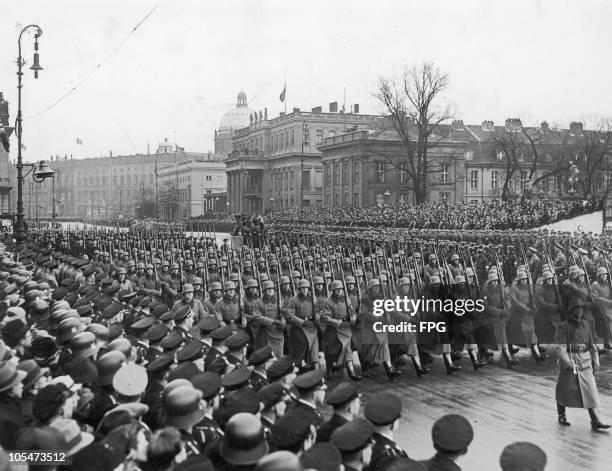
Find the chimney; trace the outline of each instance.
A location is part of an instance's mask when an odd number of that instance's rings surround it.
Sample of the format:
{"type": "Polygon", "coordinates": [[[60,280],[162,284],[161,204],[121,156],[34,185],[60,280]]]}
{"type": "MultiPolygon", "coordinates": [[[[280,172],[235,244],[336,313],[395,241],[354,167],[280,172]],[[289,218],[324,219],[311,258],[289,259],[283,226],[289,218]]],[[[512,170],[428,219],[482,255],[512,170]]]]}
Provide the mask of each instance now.
{"type": "Polygon", "coordinates": [[[521,120],[517,118],[512,118],[514,119],[507,119],[505,123],[506,131],[511,132],[516,132],[521,130],[522,129],[522,125],[521,120]]]}
{"type": "Polygon", "coordinates": [[[338,104],[337,102],[333,102],[329,104],[329,112],[332,113],[336,113],[338,110],[338,104]]]}
{"type": "Polygon", "coordinates": [[[545,121],[544,120],[541,124],[541,129],[544,133],[545,132],[549,131],[549,124],[545,121]]]}
{"type": "Polygon", "coordinates": [[[581,122],[571,122],[570,125],[570,134],[573,135],[582,135],[583,131],[583,123],[581,122]]]}
{"type": "Polygon", "coordinates": [[[353,107],[353,113],[355,114],[359,114],[359,104],[354,104],[353,107]]]}
{"type": "Polygon", "coordinates": [[[454,120],[452,123],[452,129],[455,130],[462,130],[464,126],[463,121],[461,120],[454,120]]]}
{"type": "Polygon", "coordinates": [[[319,107],[312,108],[311,112],[314,113],[322,113],[322,108],[321,106],[317,106],[319,107]]]}
{"type": "Polygon", "coordinates": [[[494,122],[489,120],[486,120],[482,122],[482,129],[483,131],[487,131],[489,132],[494,130],[494,122]]]}

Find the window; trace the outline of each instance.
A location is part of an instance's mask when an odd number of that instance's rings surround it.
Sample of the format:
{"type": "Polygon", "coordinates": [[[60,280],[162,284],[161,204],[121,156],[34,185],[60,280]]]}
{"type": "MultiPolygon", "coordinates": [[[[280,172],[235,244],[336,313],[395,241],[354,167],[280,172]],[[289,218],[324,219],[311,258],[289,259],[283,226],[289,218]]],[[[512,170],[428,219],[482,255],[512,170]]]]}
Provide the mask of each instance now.
{"type": "Polygon", "coordinates": [[[473,160],[474,154],[474,152],[470,150],[465,152],[465,160],[469,161],[473,160]]]}
{"type": "Polygon", "coordinates": [[[338,205],[339,206],[341,202],[340,195],[341,194],[335,194],[334,197],[334,206],[338,205]]]}
{"type": "Polygon", "coordinates": [[[400,204],[404,204],[407,203],[407,194],[405,193],[400,193],[399,196],[399,202],[400,204]]]}
{"type": "Polygon", "coordinates": [[[478,191],[478,170],[471,170],[470,173],[470,190],[473,192],[478,191]]]}
{"type": "Polygon", "coordinates": [[[355,162],[353,164],[353,183],[357,184],[358,182],[359,184],[359,163],[355,162]]]}
{"type": "Polygon", "coordinates": [[[346,205],[344,206],[349,205],[349,193],[345,193],[344,195],[343,204],[346,205]]]}
{"type": "MultiPolygon", "coordinates": [[[[339,185],[340,182],[339,181],[340,173],[339,164],[334,164],[334,185],[339,185]]],[[[336,199],[339,200],[339,198],[336,199]]]]}
{"type": "Polygon", "coordinates": [[[384,163],[380,162],[376,162],[376,182],[379,183],[384,183],[385,179],[385,174],[384,163]]]}
{"type": "Polygon", "coordinates": [[[328,163],[325,167],[324,172],[325,170],[325,184],[328,188],[331,184],[331,167],[328,163]]]}
{"type": "Polygon", "coordinates": [[[521,190],[525,190],[528,185],[529,180],[528,171],[524,170],[523,170],[521,171],[520,172],[520,188],[521,190]]]}
{"type": "Polygon", "coordinates": [[[309,146],[310,144],[310,133],[309,129],[308,124],[304,124],[303,131],[303,138],[302,136],[304,146],[309,146]]]}
{"type": "Polygon", "coordinates": [[[378,192],[376,195],[376,203],[377,205],[381,205],[384,203],[385,199],[385,197],[383,193],[382,192],[378,192]]]}
{"type": "Polygon", "coordinates": [[[406,183],[407,179],[406,178],[407,175],[406,170],[406,164],[400,164],[399,167],[399,179],[400,183],[406,183]]]}
{"type": "Polygon", "coordinates": [[[302,171],[302,182],[301,184],[302,188],[310,189],[310,172],[309,170],[306,170],[302,171]]]}
{"type": "Polygon", "coordinates": [[[314,181],[315,188],[319,189],[322,188],[322,173],[320,170],[316,170],[318,171],[315,171],[315,183],[314,181]]]}
{"type": "Polygon", "coordinates": [[[316,129],[316,144],[317,146],[322,144],[323,138],[323,130],[321,129],[316,129]]]}
{"type": "Polygon", "coordinates": [[[354,193],[353,196],[353,203],[354,205],[358,205],[359,203],[359,193],[354,193]]]}
{"type": "Polygon", "coordinates": [[[442,166],[441,179],[441,183],[448,183],[448,164],[443,164],[442,166]]]}
{"type": "Polygon", "coordinates": [[[347,162],[343,162],[342,166],[343,168],[343,183],[344,185],[348,185],[349,183],[349,165],[351,165],[347,162]]]}
{"type": "Polygon", "coordinates": [[[291,130],[291,146],[294,146],[295,142],[295,135],[294,131],[296,130],[292,129],[291,130]]]}
{"type": "Polygon", "coordinates": [[[331,206],[331,198],[330,194],[327,194],[326,197],[326,206],[331,206]]]}
{"type": "Polygon", "coordinates": [[[491,188],[494,189],[498,189],[499,187],[499,171],[495,170],[494,169],[491,173],[491,188]]]}
{"type": "Polygon", "coordinates": [[[448,192],[440,192],[440,201],[446,203],[450,200],[450,193],[448,192]]]}
{"type": "Polygon", "coordinates": [[[555,175],[554,177],[553,175],[553,190],[558,191],[559,189],[560,181],[559,176],[555,175]]]}
{"type": "Polygon", "coordinates": [[[289,184],[290,190],[293,190],[295,177],[294,176],[294,170],[291,170],[288,175],[289,180],[289,184]]]}
{"type": "Polygon", "coordinates": [[[285,147],[288,148],[289,148],[289,131],[286,131],[285,134],[285,147]]]}
{"type": "Polygon", "coordinates": [[[505,157],[505,153],[501,150],[497,152],[496,156],[498,161],[503,161],[505,157]]]}

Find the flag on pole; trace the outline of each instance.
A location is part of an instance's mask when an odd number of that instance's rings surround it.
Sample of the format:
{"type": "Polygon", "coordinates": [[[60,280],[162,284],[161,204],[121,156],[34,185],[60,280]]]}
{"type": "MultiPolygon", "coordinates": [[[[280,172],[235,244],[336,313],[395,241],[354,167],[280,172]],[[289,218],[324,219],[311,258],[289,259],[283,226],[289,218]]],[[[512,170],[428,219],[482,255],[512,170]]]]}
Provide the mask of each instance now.
{"type": "Polygon", "coordinates": [[[279,97],[280,101],[283,102],[285,101],[286,93],[286,83],[285,85],[282,92],[279,97]]]}
{"type": "Polygon", "coordinates": [[[79,145],[83,145],[83,140],[79,138],[76,138],[76,144],[79,145]]]}

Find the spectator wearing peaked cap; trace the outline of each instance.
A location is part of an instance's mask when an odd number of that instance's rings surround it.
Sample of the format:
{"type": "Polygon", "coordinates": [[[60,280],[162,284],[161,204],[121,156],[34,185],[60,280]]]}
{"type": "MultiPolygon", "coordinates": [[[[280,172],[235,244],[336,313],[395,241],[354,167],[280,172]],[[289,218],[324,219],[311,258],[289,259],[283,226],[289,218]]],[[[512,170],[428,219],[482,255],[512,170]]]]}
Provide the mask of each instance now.
{"type": "Polygon", "coordinates": [[[270,445],[277,450],[286,450],[295,453],[301,453],[308,449],[315,443],[316,437],[316,427],[312,422],[310,414],[300,409],[293,409],[286,412],[283,416],[278,418],[270,429],[270,445]]]}
{"type": "Polygon", "coordinates": [[[309,470],[312,469],[319,471],[341,471],[342,467],[342,456],[336,446],[330,443],[317,443],[307,450],[300,456],[300,460],[304,468],[309,470]]]}
{"type": "Polygon", "coordinates": [[[172,352],[177,350],[181,346],[183,342],[183,338],[180,332],[176,330],[172,330],[161,340],[160,345],[164,352],[172,352]]]}
{"type": "Polygon", "coordinates": [[[221,399],[219,406],[213,413],[213,418],[220,427],[224,429],[227,422],[231,417],[238,413],[244,412],[252,414],[259,414],[261,407],[261,405],[256,393],[251,388],[245,388],[240,390],[230,392],[221,399]]]}
{"type": "Polygon", "coordinates": [[[266,435],[269,439],[270,432],[272,427],[277,420],[285,414],[287,405],[285,399],[288,393],[281,383],[273,383],[262,387],[257,393],[257,396],[261,404],[263,405],[261,413],[261,421],[266,431],[266,435]]]}
{"type": "Polygon", "coordinates": [[[436,453],[431,459],[421,462],[428,469],[459,469],[455,462],[462,456],[466,454],[473,439],[473,428],[467,419],[460,415],[456,414],[450,414],[442,417],[435,422],[432,428],[432,440],[436,453]]]}
{"type": "Polygon", "coordinates": [[[237,367],[246,364],[246,348],[249,341],[249,336],[246,332],[241,330],[236,332],[225,340],[225,345],[227,348],[227,352],[226,356],[229,363],[237,367]]]}
{"type": "Polygon", "coordinates": [[[515,442],[505,447],[500,457],[500,464],[502,471],[544,471],[547,461],[546,453],[538,446],[529,442],[515,442]]]}
{"type": "Polygon", "coordinates": [[[372,446],[374,430],[371,424],[366,420],[361,418],[357,418],[343,425],[334,431],[331,436],[330,441],[341,453],[343,465],[349,469],[363,469],[365,466],[372,465],[369,469],[380,469],[374,467],[372,446]]]}
{"type": "Polygon", "coordinates": [[[71,348],[73,357],[82,358],[93,358],[95,353],[93,346],[96,340],[96,338],[94,334],[90,332],[81,332],[73,337],[71,341],[71,348]]]}
{"type": "Polygon", "coordinates": [[[144,367],[133,363],[125,363],[118,370],[113,377],[112,385],[115,391],[115,396],[118,402],[122,403],[139,401],[146,389],[148,383],[148,379],[146,371],[144,367]]]}
{"type": "Polygon", "coordinates": [[[309,415],[311,423],[319,427],[323,421],[323,417],[319,409],[323,405],[327,388],[325,381],[325,370],[313,370],[296,377],[292,384],[297,388],[299,399],[293,404],[293,408],[302,410],[309,415]]]}
{"type": "Polygon", "coordinates": [[[90,419],[89,423],[95,428],[99,424],[105,413],[117,403],[117,401],[114,395],[113,380],[114,375],[126,361],[125,355],[119,351],[115,350],[106,353],[97,359],[96,364],[98,371],[98,380],[99,390],[95,397],[90,405],[90,419]]]}
{"type": "Polygon", "coordinates": [[[328,442],[334,430],[357,417],[359,413],[361,401],[358,389],[354,383],[344,382],[337,385],[327,396],[327,403],[333,407],[334,411],[332,416],[327,420],[322,423],[318,431],[317,438],[317,442],[328,442]]]}
{"type": "Polygon", "coordinates": [[[266,370],[267,377],[270,383],[275,382],[279,382],[283,384],[287,390],[293,386],[293,382],[296,377],[296,373],[297,369],[294,365],[292,357],[288,355],[285,355],[273,362],[266,370]]]}
{"type": "Polygon", "coordinates": [[[175,367],[170,370],[168,374],[168,381],[172,381],[176,379],[186,379],[188,380],[202,371],[196,366],[194,362],[190,361],[185,361],[180,363],[175,367]]]}
{"type": "Polygon", "coordinates": [[[368,401],[364,409],[364,416],[374,427],[374,445],[372,449],[371,467],[374,469],[383,469],[390,460],[395,457],[408,457],[404,450],[396,443],[394,439],[402,412],[402,404],[400,398],[391,393],[383,392],[372,395],[368,401]]]}
{"type": "Polygon", "coordinates": [[[271,346],[266,346],[252,352],[248,359],[248,364],[254,367],[251,379],[251,386],[256,391],[260,390],[265,385],[269,384],[268,378],[266,374],[266,369],[275,359],[271,346]]]}
{"type": "Polygon", "coordinates": [[[241,389],[245,387],[250,386],[250,379],[253,371],[245,367],[237,367],[229,372],[225,374],[222,378],[222,384],[223,388],[227,391],[235,391],[241,389]]]}

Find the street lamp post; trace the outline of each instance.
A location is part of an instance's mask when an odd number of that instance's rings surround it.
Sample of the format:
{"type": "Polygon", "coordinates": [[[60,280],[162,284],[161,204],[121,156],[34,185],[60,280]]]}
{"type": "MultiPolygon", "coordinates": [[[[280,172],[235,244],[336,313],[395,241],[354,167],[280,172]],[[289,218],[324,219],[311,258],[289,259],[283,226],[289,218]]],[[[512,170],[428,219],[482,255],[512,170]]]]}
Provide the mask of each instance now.
{"type": "Polygon", "coordinates": [[[38,39],[42,34],[42,29],[37,25],[33,24],[25,27],[21,30],[18,40],[18,60],[17,58],[18,69],[17,73],[18,77],[18,108],[16,121],[17,139],[17,210],[14,234],[17,243],[23,243],[27,237],[23,201],[23,169],[24,165],[22,159],[22,116],[21,101],[22,79],[22,68],[26,61],[22,58],[21,42],[22,36],[27,30],[31,28],[35,29],[34,62],[30,69],[34,71],[35,78],[38,78],[38,73],[42,68],[39,63],[38,44],[38,39]]]}

